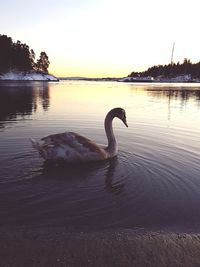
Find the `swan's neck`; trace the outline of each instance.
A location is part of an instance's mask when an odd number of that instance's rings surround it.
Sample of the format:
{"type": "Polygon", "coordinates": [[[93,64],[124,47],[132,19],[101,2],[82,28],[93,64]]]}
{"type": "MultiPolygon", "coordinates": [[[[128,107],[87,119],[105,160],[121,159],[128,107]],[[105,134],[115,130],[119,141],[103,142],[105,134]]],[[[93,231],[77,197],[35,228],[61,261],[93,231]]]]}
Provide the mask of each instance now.
{"type": "Polygon", "coordinates": [[[108,141],[108,147],[106,149],[109,153],[113,155],[113,156],[116,155],[117,151],[117,145],[115,137],[113,131],[112,122],[114,118],[115,117],[111,115],[113,114],[108,113],[106,117],[104,122],[105,130],[108,141]]]}

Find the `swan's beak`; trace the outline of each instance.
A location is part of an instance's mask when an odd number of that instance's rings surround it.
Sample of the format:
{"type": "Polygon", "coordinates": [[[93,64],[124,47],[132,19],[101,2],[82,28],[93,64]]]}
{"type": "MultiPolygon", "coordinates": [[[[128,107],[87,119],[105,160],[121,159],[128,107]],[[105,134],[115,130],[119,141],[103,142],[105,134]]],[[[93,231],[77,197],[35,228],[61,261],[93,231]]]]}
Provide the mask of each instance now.
{"type": "Polygon", "coordinates": [[[122,120],[126,127],[128,127],[128,125],[125,117],[123,120],[122,120]]]}

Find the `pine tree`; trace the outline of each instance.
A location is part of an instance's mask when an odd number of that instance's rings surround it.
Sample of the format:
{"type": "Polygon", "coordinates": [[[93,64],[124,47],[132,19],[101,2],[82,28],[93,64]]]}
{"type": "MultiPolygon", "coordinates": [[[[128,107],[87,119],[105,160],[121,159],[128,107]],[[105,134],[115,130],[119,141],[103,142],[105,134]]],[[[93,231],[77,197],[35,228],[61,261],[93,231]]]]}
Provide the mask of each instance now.
{"type": "Polygon", "coordinates": [[[21,41],[13,42],[11,38],[5,35],[0,35],[0,72],[6,72],[10,70],[14,69],[22,71],[27,71],[34,70],[46,73],[48,73],[48,68],[50,63],[47,55],[44,51],[40,53],[40,57],[37,61],[37,63],[35,63],[35,53],[33,49],[29,49],[29,46],[20,42],[21,41]]]}
{"type": "Polygon", "coordinates": [[[5,70],[9,70],[12,66],[12,47],[13,43],[11,38],[6,36],[7,35],[0,35],[0,72],[4,72],[5,70]]]}
{"type": "Polygon", "coordinates": [[[36,70],[40,72],[48,73],[48,68],[50,63],[47,55],[45,52],[41,52],[40,54],[40,58],[37,61],[36,66],[36,70]]]}

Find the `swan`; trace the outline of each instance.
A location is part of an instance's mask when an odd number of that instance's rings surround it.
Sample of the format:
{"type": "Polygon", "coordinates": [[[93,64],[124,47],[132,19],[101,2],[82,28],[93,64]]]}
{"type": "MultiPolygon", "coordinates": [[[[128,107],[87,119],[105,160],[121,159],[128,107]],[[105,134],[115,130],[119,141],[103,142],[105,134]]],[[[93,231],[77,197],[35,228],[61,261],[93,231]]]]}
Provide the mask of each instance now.
{"type": "Polygon", "coordinates": [[[108,141],[107,147],[103,147],[90,140],[85,137],[73,132],[67,132],[50,135],[42,138],[43,143],[41,144],[35,140],[31,138],[32,145],[46,161],[62,161],[71,163],[74,162],[85,162],[105,160],[106,159],[111,158],[117,155],[117,145],[115,137],[113,131],[112,122],[115,117],[119,119],[128,127],[126,119],[126,114],[124,109],[120,108],[114,108],[108,112],[105,118],[104,125],[106,134],[108,141]]]}

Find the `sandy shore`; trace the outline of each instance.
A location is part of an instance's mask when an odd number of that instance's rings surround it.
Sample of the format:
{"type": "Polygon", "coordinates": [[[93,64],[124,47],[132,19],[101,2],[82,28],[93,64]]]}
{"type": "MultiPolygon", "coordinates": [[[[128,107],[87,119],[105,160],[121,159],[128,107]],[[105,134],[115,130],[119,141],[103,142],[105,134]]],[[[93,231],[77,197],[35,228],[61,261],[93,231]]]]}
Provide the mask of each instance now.
{"type": "Polygon", "coordinates": [[[0,267],[34,267],[75,266],[82,267],[87,266],[102,266],[107,267],[114,266],[121,267],[132,266],[173,267],[184,266],[188,267],[192,266],[200,266],[200,234],[186,234],[168,233],[150,232],[135,230],[129,230],[109,231],[86,233],[69,233],[63,228],[14,228],[16,229],[0,228],[0,267]]]}

